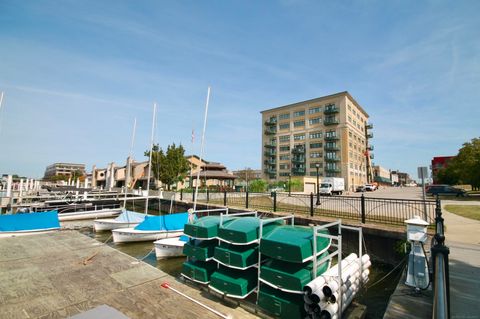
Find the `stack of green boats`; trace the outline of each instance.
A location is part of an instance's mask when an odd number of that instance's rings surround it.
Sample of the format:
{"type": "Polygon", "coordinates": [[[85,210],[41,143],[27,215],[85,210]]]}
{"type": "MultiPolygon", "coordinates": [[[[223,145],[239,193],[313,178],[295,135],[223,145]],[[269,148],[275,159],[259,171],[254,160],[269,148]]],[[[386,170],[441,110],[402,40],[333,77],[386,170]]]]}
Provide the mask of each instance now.
{"type": "MultiPolygon", "coordinates": [[[[220,293],[230,297],[242,299],[257,289],[258,277],[258,246],[261,220],[257,217],[245,217],[235,219],[221,225],[218,230],[218,238],[221,242],[219,246],[215,247],[214,254],[214,260],[223,265],[211,275],[210,288],[220,293]]],[[[280,221],[266,223],[262,227],[262,233],[267,234],[277,227],[284,224],[280,221]]]]}
{"type": "MultiPolygon", "coordinates": [[[[261,254],[270,257],[260,268],[260,282],[262,283],[259,288],[258,301],[258,306],[270,313],[281,318],[302,318],[306,315],[303,305],[303,288],[306,284],[314,279],[313,272],[313,258],[320,260],[328,255],[328,251],[331,241],[325,238],[317,237],[317,257],[314,256],[313,247],[313,242],[314,238],[312,228],[308,227],[294,226],[281,226],[262,237],[260,244],[260,250],[261,254]]],[[[330,268],[330,261],[317,265],[317,277],[330,268]]]]}
{"type": "Polygon", "coordinates": [[[182,273],[183,276],[189,279],[203,284],[207,284],[210,282],[212,274],[217,270],[217,263],[213,259],[215,249],[218,245],[218,231],[221,219],[222,217],[222,223],[228,223],[234,220],[234,218],[227,216],[208,216],[197,219],[192,223],[185,224],[184,231],[185,235],[189,236],[190,240],[184,245],[183,252],[189,259],[183,264],[182,273]]]}

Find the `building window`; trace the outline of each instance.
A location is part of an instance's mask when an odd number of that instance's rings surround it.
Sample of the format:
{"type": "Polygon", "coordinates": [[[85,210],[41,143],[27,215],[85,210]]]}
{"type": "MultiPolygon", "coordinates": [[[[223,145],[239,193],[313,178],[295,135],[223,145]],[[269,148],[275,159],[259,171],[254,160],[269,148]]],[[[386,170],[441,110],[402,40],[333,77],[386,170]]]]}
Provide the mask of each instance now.
{"type": "Polygon", "coordinates": [[[310,149],[319,148],[323,147],[322,146],[322,143],[310,143],[310,149]]]}
{"type": "Polygon", "coordinates": [[[305,121],[295,121],[294,123],[294,127],[298,127],[305,126],[305,121]]]}
{"type": "Polygon", "coordinates": [[[290,151],[290,146],[280,146],[280,152],[290,151]]]}
{"type": "Polygon", "coordinates": [[[289,169],[289,167],[290,169],[289,164],[280,164],[279,167],[280,171],[281,170],[289,169]]]}
{"type": "Polygon", "coordinates": [[[305,111],[303,110],[301,111],[297,111],[293,113],[293,117],[298,117],[303,116],[305,115],[305,111]]]}
{"type": "Polygon", "coordinates": [[[283,124],[279,124],[279,128],[280,130],[289,129],[290,127],[290,123],[281,123],[283,124]]]}
{"type": "Polygon", "coordinates": [[[279,176],[289,176],[290,173],[286,172],[281,172],[280,171],[279,176]]]}
{"type": "Polygon", "coordinates": [[[296,134],[298,135],[294,135],[294,141],[305,140],[305,134],[296,134]]]}
{"type": "Polygon", "coordinates": [[[327,152],[326,155],[327,158],[331,159],[336,158],[336,153],[334,152],[327,152]]]}
{"type": "Polygon", "coordinates": [[[288,155],[280,155],[279,158],[281,160],[289,160],[290,158],[290,156],[288,155]]]}
{"type": "Polygon", "coordinates": [[[312,139],[317,139],[322,137],[322,132],[312,132],[311,134],[310,132],[309,138],[312,139]]]}
{"type": "Polygon", "coordinates": [[[321,152],[310,152],[310,158],[319,158],[323,155],[322,154],[321,152]]]}
{"type": "Polygon", "coordinates": [[[309,119],[309,125],[320,124],[321,122],[321,117],[319,117],[315,118],[309,119]]]}
{"type": "Polygon", "coordinates": [[[328,137],[336,137],[336,131],[329,131],[325,133],[325,136],[328,137]]]}
{"type": "Polygon", "coordinates": [[[321,111],[321,107],[313,107],[315,108],[311,108],[308,110],[308,114],[313,114],[322,112],[321,111]]]}
{"type": "Polygon", "coordinates": [[[279,142],[289,142],[290,140],[290,135],[286,135],[284,136],[280,136],[279,138],[279,142]]]}
{"type": "Polygon", "coordinates": [[[315,163],[310,163],[310,168],[316,168],[316,164],[319,164],[319,168],[322,168],[323,167],[323,163],[317,163],[319,162],[315,163]]]}
{"type": "Polygon", "coordinates": [[[289,119],[290,117],[290,113],[283,113],[285,114],[280,114],[279,117],[280,120],[289,119]]]}
{"type": "Polygon", "coordinates": [[[348,117],[348,121],[351,122],[352,122],[352,119],[350,115],[348,117]]]}

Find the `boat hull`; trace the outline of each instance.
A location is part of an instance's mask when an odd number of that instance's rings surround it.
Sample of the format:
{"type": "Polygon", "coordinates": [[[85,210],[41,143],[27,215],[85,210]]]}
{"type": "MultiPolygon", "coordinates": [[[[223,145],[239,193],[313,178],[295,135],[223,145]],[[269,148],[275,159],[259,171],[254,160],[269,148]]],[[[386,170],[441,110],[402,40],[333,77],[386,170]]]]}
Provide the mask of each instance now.
{"type": "Polygon", "coordinates": [[[128,222],[118,221],[112,218],[113,219],[109,219],[95,220],[94,223],[94,230],[97,231],[105,231],[109,230],[125,228],[129,228],[137,226],[140,222],[128,222]]]}
{"type": "Polygon", "coordinates": [[[61,213],[58,215],[59,219],[59,221],[65,221],[80,220],[91,219],[111,217],[119,215],[121,213],[121,209],[109,209],[107,210],[85,211],[73,212],[65,213],[61,213]]]}
{"type": "Polygon", "coordinates": [[[158,259],[177,257],[185,256],[183,252],[183,249],[185,242],[180,240],[180,237],[176,237],[174,238],[167,238],[158,240],[154,242],[156,257],[158,259]]]}
{"type": "Polygon", "coordinates": [[[183,234],[183,230],[167,231],[164,230],[160,231],[152,231],[136,230],[132,228],[127,228],[123,229],[113,229],[112,234],[114,243],[136,242],[149,241],[155,241],[159,239],[171,237],[178,237],[183,234]]]}
{"type": "Polygon", "coordinates": [[[47,229],[28,230],[24,231],[4,231],[0,232],[0,238],[4,238],[22,236],[34,235],[47,233],[54,232],[60,230],[60,228],[49,228],[47,229]]]}

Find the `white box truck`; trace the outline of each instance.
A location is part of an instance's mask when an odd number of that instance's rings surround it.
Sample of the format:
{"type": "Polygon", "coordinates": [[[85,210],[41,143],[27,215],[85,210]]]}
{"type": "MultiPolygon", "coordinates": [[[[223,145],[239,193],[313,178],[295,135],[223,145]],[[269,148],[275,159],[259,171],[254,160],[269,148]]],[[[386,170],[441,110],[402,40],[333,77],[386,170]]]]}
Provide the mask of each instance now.
{"type": "Polygon", "coordinates": [[[330,177],[325,177],[327,178],[323,178],[321,183],[320,184],[319,193],[322,195],[333,195],[335,194],[340,195],[345,191],[345,187],[344,178],[330,177]]]}

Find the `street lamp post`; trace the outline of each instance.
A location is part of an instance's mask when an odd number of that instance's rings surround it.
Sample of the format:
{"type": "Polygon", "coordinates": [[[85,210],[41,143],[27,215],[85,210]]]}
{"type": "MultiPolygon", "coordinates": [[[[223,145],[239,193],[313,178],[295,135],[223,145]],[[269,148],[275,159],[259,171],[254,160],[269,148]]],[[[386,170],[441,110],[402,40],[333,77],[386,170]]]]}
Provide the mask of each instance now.
{"type": "Polygon", "coordinates": [[[289,180],[288,187],[289,196],[291,196],[291,174],[288,175],[289,180]]]}
{"type": "Polygon", "coordinates": [[[316,187],[317,185],[316,190],[317,196],[316,196],[317,198],[316,205],[320,205],[319,190],[319,172],[320,164],[318,163],[315,164],[316,172],[317,182],[316,187]]]}

